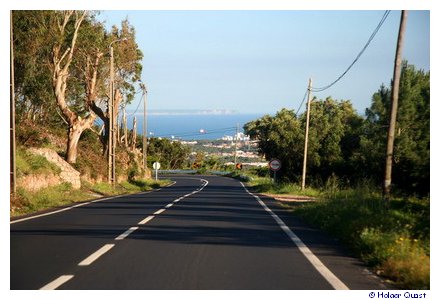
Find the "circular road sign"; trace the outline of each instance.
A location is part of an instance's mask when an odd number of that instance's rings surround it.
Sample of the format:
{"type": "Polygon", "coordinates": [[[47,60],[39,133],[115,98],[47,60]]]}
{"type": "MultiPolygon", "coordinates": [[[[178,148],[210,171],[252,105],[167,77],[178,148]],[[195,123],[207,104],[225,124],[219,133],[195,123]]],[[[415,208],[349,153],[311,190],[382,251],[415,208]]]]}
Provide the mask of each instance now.
{"type": "Polygon", "coordinates": [[[269,166],[272,171],[279,171],[281,168],[281,161],[277,159],[272,159],[271,161],[270,159],[269,166]]]}
{"type": "Polygon", "coordinates": [[[156,170],[160,169],[160,165],[161,166],[159,162],[154,162],[153,165],[153,169],[156,170]]]}

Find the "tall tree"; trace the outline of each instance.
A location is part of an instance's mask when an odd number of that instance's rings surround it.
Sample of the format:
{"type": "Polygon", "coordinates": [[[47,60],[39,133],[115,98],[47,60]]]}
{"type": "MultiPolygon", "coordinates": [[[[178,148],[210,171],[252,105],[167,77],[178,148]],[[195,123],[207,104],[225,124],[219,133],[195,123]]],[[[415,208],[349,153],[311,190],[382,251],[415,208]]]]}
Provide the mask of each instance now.
{"type": "Polygon", "coordinates": [[[29,119],[35,122],[40,122],[44,120],[45,124],[49,123],[53,124],[62,121],[57,113],[57,107],[54,97],[52,87],[52,74],[49,67],[50,61],[50,55],[54,41],[54,35],[48,33],[49,21],[52,18],[53,12],[45,11],[32,11],[20,10],[13,12],[14,42],[14,55],[15,57],[14,72],[16,103],[16,109],[18,121],[29,119]]]}
{"type": "Polygon", "coordinates": [[[69,106],[66,91],[67,91],[68,79],[71,74],[70,69],[72,62],[79,31],[81,24],[86,16],[87,12],[81,11],[65,11],[55,15],[55,24],[54,24],[57,41],[53,47],[52,54],[52,84],[57,104],[61,111],[68,125],[68,137],[66,153],[66,160],[70,163],[75,163],[77,158],[77,152],[78,142],[82,132],[86,129],[91,127],[97,115],[91,112],[83,118],[69,106]]]}
{"type": "MultiPolygon", "coordinates": [[[[399,91],[399,106],[397,114],[396,133],[395,141],[393,183],[401,190],[425,195],[429,192],[430,166],[430,88],[430,73],[422,70],[416,70],[414,66],[405,61],[403,65],[399,91]]],[[[365,134],[361,141],[362,158],[363,167],[374,177],[380,177],[383,173],[384,168],[383,164],[385,151],[386,131],[389,121],[390,89],[382,85],[378,92],[373,95],[371,107],[366,110],[367,122],[364,130],[365,134]]]]}
{"type": "MultiPolygon", "coordinates": [[[[97,56],[101,56],[108,51],[108,46],[112,43],[114,50],[115,79],[114,88],[115,86],[114,103],[114,118],[118,115],[120,105],[125,106],[131,102],[136,94],[135,85],[140,78],[142,70],[142,66],[141,62],[143,55],[136,42],[135,31],[134,27],[129,24],[128,20],[124,20],[121,24],[120,29],[113,25],[111,32],[107,34],[103,45],[100,49],[96,49],[94,57],[88,59],[96,62],[97,56]]],[[[108,102],[109,96],[105,78],[109,78],[109,64],[105,63],[101,66],[97,63],[90,64],[88,70],[96,73],[95,84],[95,95],[91,95],[87,99],[87,103],[96,115],[104,122],[105,130],[100,138],[103,145],[103,154],[105,155],[108,150],[108,142],[110,130],[109,125],[110,118],[108,102]]],[[[88,78],[93,78],[90,73],[86,73],[88,78]]],[[[87,82],[92,82],[88,79],[87,82]]]]}
{"type": "MultiPolygon", "coordinates": [[[[108,91],[109,63],[105,58],[108,53],[108,46],[113,40],[124,39],[122,43],[114,43],[116,72],[115,93],[116,106],[128,103],[133,99],[135,92],[135,82],[140,78],[142,53],[136,44],[134,28],[127,21],[123,21],[119,30],[115,25],[109,33],[105,29],[103,23],[96,20],[94,12],[74,11],[14,11],[14,23],[16,46],[16,85],[19,113],[24,114],[35,120],[37,116],[46,123],[50,120],[60,123],[63,119],[68,128],[68,139],[65,159],[72,163],[76,161],[78,139],[85,129],[90,128],[98,115],[107,125],[108,119],[108,91]]],[[[105,149],[107,142],[106,133],[102,140],[105,149]]]]}
{"type": "MultiPolygon", "coordinates": [[[[343,167],[346,161],[356,152],[360,142],[356,137],[357,131],[352,126],[357,129],[361,126],[362,120],[357,114],[349,101],[336,101],[329,97],[323,101],[313,100],[311,104],[308,156],[308,174],[313,177],[324,180],[334,173],[341,176],[346,176],[349,169],[343,167]]],[[[279,173],[285,179],[297,181],[301,175],[303,157],[304,133],[306,118],[305,113],[298,117],[292,110],[282,109],[274,116],[267,116],[245,124],[245,133],[258,140],[260,153],[265,155],[266,159],[277,158],[281,160],[283,166],[279,173]]]]}

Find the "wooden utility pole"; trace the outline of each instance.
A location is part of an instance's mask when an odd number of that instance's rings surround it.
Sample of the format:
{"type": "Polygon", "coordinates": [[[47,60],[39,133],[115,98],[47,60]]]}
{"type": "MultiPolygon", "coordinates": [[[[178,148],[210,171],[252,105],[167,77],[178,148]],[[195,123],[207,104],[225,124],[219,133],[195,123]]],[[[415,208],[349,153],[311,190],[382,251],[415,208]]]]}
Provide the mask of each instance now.
{"type": "Polygon", "coordinates": [[[235,145],[234,158],[234,165],[238,164],[237,163],[237,152],[238,136],[239,129],[239,125],[237,122],[236,133],[235,145]]]}
{"type": "Polygon", "coordinates": [[[307,103],[306,120],[305,138],[304,147],[303,170],[302,175],[302,180],[301,189],[304,190],[305,188],[306,175],[307,161],[308,138],[309,130],[310,109],[311,97],[312,81],[311,77],[309,80],[308,91],[308,99],[307,103]]]}
{"type": "Polygon", "coordinates": [[[147,90],[145,85],[143,84],[141,84],[141,86],[143,90],[144,105],[143,116],[143,166],[145,170],[147,167],[147,90]]]}
{"type": "Polygon", "coordinates": [[[403,49],[404,35],[406,27],[406,21],[408,12],[402,9],[401,15],[399,31],[397,42],[396,53],[395,57],[394,70],[392,90],[392,94],[390,116],[390,122],[388,130],[386,155],[385,170],[383,189],[383,197],[384,201],[388,203],[390,198],[391,187],[392,177],[392,167],[393,153],[395,134],[395,128],[397,116],[398,106],[399,87],[400,83],[402,54],[403,49]]]}
{"type": "Polygon", "coordinates": [[[127,120],[126,109],[124,105],[123,116],[123,125],[124,139],[124,143],[126,148],[128,148],[128,135],[127,120]]]}
{"type": "Polygon", "coordinates": [[[133,152],[136,148],[137,132],[137,123],[136,116],[134,116],[133,121],[132,139],[132,150],[133,152]]]}
{"type": "Polygon", "coordinates": [[[13,22],[12,9],[10,12],[10,74],[10,114],[11,112],[10,119],[10,141],[11,139],[10,152],[11,150],[10,156],[11,160],[10,161],[11,165],[10,166],[10,180],[12,197],[14,198],[16,194],[16,150],[15,127],[15,96],[14,73],[14,68],[13,35],[13,22]]]}
{"type": "Polygon", "coordinates": [[[114,94],[114,86],[113,88],[114,81],[113,48],[110,44],[110,73],[109,96],[108,110],[109,118],[109,124],[108,147],[108,184],[114,184],[113,170],[114,166],[113,164],[114,152],[114,94]]]}

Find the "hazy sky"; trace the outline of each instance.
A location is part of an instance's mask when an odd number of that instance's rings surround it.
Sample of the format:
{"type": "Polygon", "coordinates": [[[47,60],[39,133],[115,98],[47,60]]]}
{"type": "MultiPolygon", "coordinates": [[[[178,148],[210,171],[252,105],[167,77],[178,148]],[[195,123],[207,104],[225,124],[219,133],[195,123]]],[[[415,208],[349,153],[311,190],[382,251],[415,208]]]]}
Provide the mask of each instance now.
{"type": "MultiPolygon", "coordinates": [[[[144,54],[142,78],[149,88],[149,109],[232,109],[244,113],[272,113],[284,107],[297,109],[306,90],[308,78],[312,76],[313,86],[319,87],[327,85],[339,76],[353,60],[362,48],[381,19],[384,11],[164,11],[113,11],[101,11],[100,19],[106,21],[107,26],[118,24],[126,17],[136,29],[138,45],[144,54]]],[[[371,95],[383,84],[389,85],[392,75],[400,11],[392,11],[365,53],[345,77],[329,90],[314,95],[319,98],[332,97],[338,99],[350,99],[360,114],[370,105],[371,95]]],[[[430,70],[429,11],[409,11],[403,57],[418,68],[430,70]]],[[[137,98],[130,107],[137,106],[137,98]]]]}

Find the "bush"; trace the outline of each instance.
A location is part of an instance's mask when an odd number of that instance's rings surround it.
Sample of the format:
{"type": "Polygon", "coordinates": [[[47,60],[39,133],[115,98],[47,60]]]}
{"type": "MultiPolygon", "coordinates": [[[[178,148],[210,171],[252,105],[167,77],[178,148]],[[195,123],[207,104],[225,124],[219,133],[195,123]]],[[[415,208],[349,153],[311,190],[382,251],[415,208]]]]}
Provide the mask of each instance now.
{"type": "Polygon", "coordinates": [[[391,201],[389,208],[384,207],[380,196],[374,193],[366,194],[356,190],[336,191],[332,182],[330,191],[322,194],[332,196],[313,203],[309,203],[294,207],[294,212],[310,223],[314,224],[342,240],[351,250],[370,266],[374,267],[378,273],[393,280],[402,288],[421,289],[429,289],[430,284],[429,230],[429,201],[425,199],[396,199],[391,201]]]}

